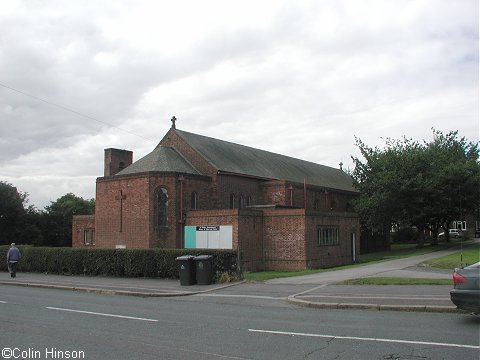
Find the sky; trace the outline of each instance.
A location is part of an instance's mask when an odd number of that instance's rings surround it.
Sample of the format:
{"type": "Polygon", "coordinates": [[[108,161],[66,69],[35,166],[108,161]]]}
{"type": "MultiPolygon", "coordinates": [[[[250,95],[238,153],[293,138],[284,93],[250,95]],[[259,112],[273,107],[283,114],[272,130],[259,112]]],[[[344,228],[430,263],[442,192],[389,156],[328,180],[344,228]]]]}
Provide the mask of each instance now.
{"type": "Polygon", "coordinates": [[[28,193],[28,204],[41,209],[69,192],[86,199],[95,198],[95,180],[103,175],[104,148],[117,148],[134,151],[134,162],[152,151],[172,125],[170,119],[175,115],[178,129],[290,156],[338,168],[341,161],[345,170],[353,167],[352,156],[360,156],[355,141],[356,136],[369,146],[383,148],[388,138],[397,139],[433,140],[432,128],[445,132],[457,130],[471,142],[479,141],[479,6],[477,0],[319,0],[143,1],[93,0],[77,1],[3,0],[0,9],[0,181],[10,183],[23,193],[28,193]]]}

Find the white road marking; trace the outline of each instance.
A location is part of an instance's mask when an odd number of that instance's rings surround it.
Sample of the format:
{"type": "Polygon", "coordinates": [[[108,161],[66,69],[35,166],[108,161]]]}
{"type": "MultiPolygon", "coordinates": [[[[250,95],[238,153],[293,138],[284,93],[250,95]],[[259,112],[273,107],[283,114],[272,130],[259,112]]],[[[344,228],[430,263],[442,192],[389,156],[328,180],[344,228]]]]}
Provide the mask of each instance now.
{"type": "Polygon", "coordinates": [[[4,304],[8,303],[5,301],[0,301],[0,303],[4,304]]]}
{"type": "Polygon", "coordinates": [[[136,320],[153,322],[157,322],[160,320],[154,319],[143,318],[128,316],[118,315],[114,314],[102,313],[94,312],[79,310],[61,308],[53,307],[46,307],[47,309],[61,311],[72,312],[77,313],[81,313],[93,315],[110,317],[121,318],[125,319],[136,320]]]}
{"type": "Polygon", "coordinates": [[[335,339],[355,340],[364,341],[373,341],[377,342],[398,343],[407,344],[426,345],[433,346],[452,347],[463,348],[476,349],[480,349],[480,346],[469,345],[461,344],[445,343],[431,342],[415,341],[407,340],[387,339],[377,338],[368,338],[349,336],[342,336],[328,335],[314,334],[291,332],[276,331],[270,330],[248,329],[250,332],[271,334],[278,335],[298,336],[309,337],[313,337],[335,339]]]}

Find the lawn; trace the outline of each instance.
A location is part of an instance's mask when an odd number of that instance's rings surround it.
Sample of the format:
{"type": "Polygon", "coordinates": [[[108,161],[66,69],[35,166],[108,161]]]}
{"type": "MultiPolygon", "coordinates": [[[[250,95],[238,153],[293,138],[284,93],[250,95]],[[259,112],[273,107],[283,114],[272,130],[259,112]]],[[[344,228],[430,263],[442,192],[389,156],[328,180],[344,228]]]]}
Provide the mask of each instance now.
{"type": "Polygon", "coordinates": [[[391,250],[387,251],[364,254],[360,255],[361,263],[367,263],[375,261],[390,260],[398,259],[407,257],[427,254],[433,252],[447,249],[456,246],[460,246],[460,243],[456,241],[452,241],[451,243],[441,243],[437,245],[429,245],[419,248],[414,244],[391,244],[391,250]]]}
{"type": "Polygon", "coordinates": [[[443,269],[452,269],[472,264],[480,261],[480,247],[473,247],[471,248],[463,249],[463,251],[459,251],[453,254],[442,257],[425,262],[424,265],[434,268],[443,269]]]}

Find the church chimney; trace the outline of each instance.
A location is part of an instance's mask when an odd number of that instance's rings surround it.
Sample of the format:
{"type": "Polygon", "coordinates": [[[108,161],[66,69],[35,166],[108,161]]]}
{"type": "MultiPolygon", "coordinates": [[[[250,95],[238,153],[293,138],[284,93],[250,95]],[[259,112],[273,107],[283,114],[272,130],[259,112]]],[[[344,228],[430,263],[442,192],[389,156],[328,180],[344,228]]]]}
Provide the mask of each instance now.
{"type": "Polygon", "coordinates": [[[132,164],[133,160],[133,153],[132,151],[110,148],[104,150],[104,177],[112,176],[116,174],[128,166],[132,164]]]}

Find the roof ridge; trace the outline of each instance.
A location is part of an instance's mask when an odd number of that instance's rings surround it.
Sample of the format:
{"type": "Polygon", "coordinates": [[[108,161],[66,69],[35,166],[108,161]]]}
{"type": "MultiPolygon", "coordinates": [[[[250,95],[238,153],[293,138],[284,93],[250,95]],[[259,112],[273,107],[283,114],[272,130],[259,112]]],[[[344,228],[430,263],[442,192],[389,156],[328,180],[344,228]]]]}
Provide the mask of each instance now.
{"type": "Polygon", "coordinates": [[[162,147],[169,148],[176,152],[186,163],[190,166],[199,174],[205,175],[200,171],[179,151],[177,149],[175,146],[167,146],[161,145],[162,147]]]}
{"type": "MultiPolygon", "coordinates": [[[[238,146],[257,151],[294,160],[294,161],[298,161],[311,164],[338,171],[343,171],[339,169],[334,167],[321,164],[313,161],[297,158],[292,156],[274,152],[269,150],[262,149],[251,146],[240,144],[216,138],[177,129],[174,130],[178,133],[184,133],[198,137],[201,137],[206,139],[210,139],[227,144],[231,145],[238,146]]],[[[212,163],[202,155],[204,154],[200,154],[207,162],[212,163]]],[[[182,139],[186,140],[183,136],[182,139]]]]}
{"type": "Polygon", "coordinates": [[[219,171],[235,174],[241,174],[268,179],[277,179],[298,182],[303,182],[305,178],[308,184],[342,190],[356,192],[353,186],[353,180],[349,175],[340,169],[291,156],[219,139],[175,129],[175,133],[188,144],[201,157],[219,171]]]}

